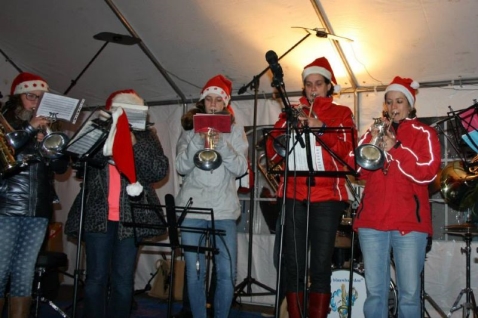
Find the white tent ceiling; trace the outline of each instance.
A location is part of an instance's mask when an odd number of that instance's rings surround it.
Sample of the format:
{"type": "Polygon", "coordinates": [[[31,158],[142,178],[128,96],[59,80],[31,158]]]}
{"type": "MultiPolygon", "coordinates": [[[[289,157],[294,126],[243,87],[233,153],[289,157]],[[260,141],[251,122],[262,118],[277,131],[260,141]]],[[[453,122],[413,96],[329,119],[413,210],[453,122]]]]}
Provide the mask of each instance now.
{"type": "MultiPolygon", "coordinates": [[[[3,1],[0,15],[0,49],[6,59],[0,63],[1,93],[8,95],[13,72],[5,72],[5,64],[12,65],[7,58],[20,69],[37,73],[45,77],[56,92],[63,93],[69,88],[72,80],[80,78],[68,95],[87,99],[88,106],[102,104],[110,92],[119,89],[133,87],[151,104],[187,103],[196,98],[205,80],[218,73],[223,73],[232,80],[235,93],[268,66],[264,55],[269,50],[273,50],[280,56],[306,36],[308,37],[281,60],[287,92],[298,92],[301,88],[300,73],[304,65],[321,55],[329,58],[343,91],[371,89],[387,83],[396,75],[411,77],[425,85],[435,86],[453,83],[474,84],[478,81],[478,60],[474,54],[478,49],[478,38],[474,32],[478,29],[478,2],[474,0],[349,0],[345,1],[323,0],[255,0],[152,0],[130,1],[126,0],[40,1],[3,1]],[[140,38],[141,44],[128,46],[111,42],[102,49],[107,42],[92,38],[102,31],[140,38]],[[325,28],[329,33],[352,39],[354,42],[336,42],[330,38],[321,38],[295,26],[310,28],[325,28]]],[[[272,92],[268,71],[261,79],[259,90],[261,94],[272,92]]],[[[253,91],[249,89],[244,95],[252,98],[253,91]]]]}

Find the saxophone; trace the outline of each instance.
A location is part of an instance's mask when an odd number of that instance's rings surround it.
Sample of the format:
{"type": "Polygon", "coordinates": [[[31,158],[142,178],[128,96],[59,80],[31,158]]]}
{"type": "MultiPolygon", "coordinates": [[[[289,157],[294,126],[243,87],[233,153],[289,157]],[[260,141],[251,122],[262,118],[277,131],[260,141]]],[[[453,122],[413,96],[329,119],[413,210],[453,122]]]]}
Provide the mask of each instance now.
{"type": "Polygon", "coordinates": [[[15,151],[13,147],[9,143],[7,138],[10,133],[14,132],[13,128],[10,125],[6,120],[2,114],[0,114],[0,175],[4,176],[3,175],[9,171],[15,169],[18,164],[15,159],[14,154],[15,156],[15,151]]]}

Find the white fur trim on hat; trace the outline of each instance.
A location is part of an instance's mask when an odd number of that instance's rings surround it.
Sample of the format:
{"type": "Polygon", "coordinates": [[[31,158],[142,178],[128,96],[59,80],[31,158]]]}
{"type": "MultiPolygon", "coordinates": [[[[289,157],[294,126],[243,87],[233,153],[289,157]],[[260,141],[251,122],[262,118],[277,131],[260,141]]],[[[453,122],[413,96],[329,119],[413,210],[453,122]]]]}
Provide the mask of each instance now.
{"type": "Polygon", "coordinates": [[[226,106],[229,104],[230,97],[225,91],[223,88],[216,86],[210,86],[203,90],[203,91],[200,96],[199,100],[200,100],[204,99],[207,95],[214,94],[218,95],[222,97],[224,101],[226,106]]]}
{"type": "MultiPolygon", "coordinates": [[[[385,94],[390,91],[397,91],[403,93],[407,99],[411,107],[414,108],[415,102],[415,98],[412,94],[409,89],[408,89],[404,86],[403,85],[394,83],[388,86],[385,91],[385,94]]],[[[416,89],[420,88],[418,82],[415,81],[411,83],[411,88],[416,89]]]]}
{"type": "MultiPolygon", "coordinates": [[[[308,67],[303,70],[302,77],[303,81],[305,81],[306,77],[310,75],[311,74],[319,74],[325,77],[329,80],[332,81],[331,76],[332,78],[332,75],[330,71],[325,68],[317,66],[310,66],[312,67],[308,67]]],[[[334,83],[332,84],[336,84],[338,83],[334,83]]]]}
{"type": "Polygon", "coordinates": [[[144,105],[144,101],[142,98],[135,94],[125,93],[120,93],[113,98],[113,103],[121,103],[135,105],[144,105]]]}

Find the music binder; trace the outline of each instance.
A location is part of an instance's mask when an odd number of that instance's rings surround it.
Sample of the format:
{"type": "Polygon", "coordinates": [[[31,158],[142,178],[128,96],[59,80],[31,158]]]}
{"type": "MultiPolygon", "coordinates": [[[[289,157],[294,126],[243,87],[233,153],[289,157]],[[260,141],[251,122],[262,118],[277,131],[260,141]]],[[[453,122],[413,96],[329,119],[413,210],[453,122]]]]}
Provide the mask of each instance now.
{"type": "Polygon", "coordinates": [[[80,111],[84,104],[85,100],[83,99],[78,99],[61,95],[45,92],[42,97],[39,103],[38,107],[36,111],[36,116],[41,116],[53,118],[56,120],[58,119],[62,119],[75,124],[79,116],[80,111]]]}
{"type": "Polygon", "coordinates": [[[101,124],[96,120],[87,120],[72,138],[65,148],[64,152],[81,160],[88,156],[99,146],[105,141],[109,133],[109,129],[110,128],[106,127],[107,123],[101,124]]]}
{"type": "Polygon", "coordinates": [[[202,114],[200,113],[193,116],[194,128],[196,133],[201,132],[206,132],[209,128],[213,128],[220,132],[225,133],[231,133],[231,116],[227,114],[202,114]]]}
{"type": "Polygon", "coordinates": [[[126,114],[127,118],[128,118],[128,122],[133,130],[138,130],[142,131],[146,130],[147,118],[148,111],[149,107],[144,105],[129,104],[121,103],[112,103],[112,108],[116,108],[121,107],[126,114]]]}

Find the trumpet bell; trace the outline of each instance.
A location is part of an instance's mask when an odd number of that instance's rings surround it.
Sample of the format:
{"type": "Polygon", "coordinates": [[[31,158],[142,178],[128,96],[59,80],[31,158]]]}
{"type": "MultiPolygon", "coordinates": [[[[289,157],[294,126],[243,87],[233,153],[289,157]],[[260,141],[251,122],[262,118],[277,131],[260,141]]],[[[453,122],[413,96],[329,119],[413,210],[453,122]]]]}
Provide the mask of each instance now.
{"type": "Polygon", "coordinates": [[[193,159],[194,161],[195,166],[202,170],[206,171],[210,171],[215,169],[219,167],[222,163],[222,158],[220,154],[216,151],[212,149],[206,149],[199,151],[195,154],[193,159]]]}
{"type": "Polygon", "coordinates": [[[377,146],[373,144],[364,144],[360,146],[355,150],[355,155],[357,164],[365,169],[370,170],[376,170],[382,168],[385,160],[385,156],[383,150],[377,146]]]}
{"type": "Polygon", "coordinates": [[[39,151],[42,156],[46,158],[54,159],[58,158],[63,155],[63,151],[69,141],[69,137],[65,134],[60,132],[52,132],[44,137],[40,145],[39,151]]]}

